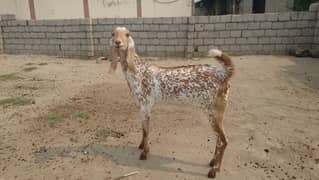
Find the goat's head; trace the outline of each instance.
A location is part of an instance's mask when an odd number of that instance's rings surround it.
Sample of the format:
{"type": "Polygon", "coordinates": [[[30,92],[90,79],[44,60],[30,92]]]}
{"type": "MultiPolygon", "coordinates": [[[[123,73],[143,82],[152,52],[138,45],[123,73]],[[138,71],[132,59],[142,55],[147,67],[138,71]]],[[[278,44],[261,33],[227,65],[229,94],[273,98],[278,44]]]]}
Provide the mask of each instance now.
{"type": "Polygon", "coordinates": [[[134,58],[135,54],[134,41],[130,34],[129,30],[128,30],[124,27],[116,27],[112,32],[112,38],[110,39],[111,53],[110,51],[111,59],[111,67],[109,71],[109,72],[113,73],[116,69],[117,63],[117,58],[118,56],[122,57],[120,59],[122,66],[124,70],[128,69],[132,72],[136,72],[136,70],[134,64],[134,58]]]}
{"type": "Polygon", "coordinates": [[[111,48],[112,47],[116,49],[120,52],[120,51],[124,51],[128,49],[129,48],[134,48],[134,42],[130,34],[129,30],[128,30],[124,27],[116,27],[112,32],[112,37],[110,41],[111,48]]]}

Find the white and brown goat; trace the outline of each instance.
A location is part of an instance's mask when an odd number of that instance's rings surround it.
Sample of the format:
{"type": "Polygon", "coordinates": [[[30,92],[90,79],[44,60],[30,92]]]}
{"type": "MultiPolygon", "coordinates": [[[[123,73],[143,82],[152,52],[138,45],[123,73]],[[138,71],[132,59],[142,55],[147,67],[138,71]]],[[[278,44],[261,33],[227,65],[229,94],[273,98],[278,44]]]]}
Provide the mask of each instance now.
{"type": "Polygon", "coordinates": [[[197,65],[191,65],[172,67],[161,67],[149,64],[140,59],[136,53],[133,40],[128,30],[123,27],[118,27],[112,31],[112,37],[110,41],[111,45],[111,61],[110,72],[114,72],[116,69],[119,55],[121,65],[131,93],[136,103],[140,108],[142,119],[143,137],[139,148],[143,150],[140,156],[140,160],[145,160],[150,149],[148,144],[149,136],[149,124],[151,112],[154,104],[160,101],[173,100],[185,103],[189,103],[198,106],[207,114],[212,127],[217,136],[216,148],[213,159],[210,162],[211,168],[208,174],[208,177],[214,178],[216,174],[220,170],[224,152],[227,145],[227,140],[223,126],[223,118],[227,102],[227,98],[229,91],[229,81],[233,74],[234,70],[234,66],[229,56],[216,49],[208,51],[209,56],[214,57],[221,63],[222,67],[215,67],[207,64],[197,65]]]}

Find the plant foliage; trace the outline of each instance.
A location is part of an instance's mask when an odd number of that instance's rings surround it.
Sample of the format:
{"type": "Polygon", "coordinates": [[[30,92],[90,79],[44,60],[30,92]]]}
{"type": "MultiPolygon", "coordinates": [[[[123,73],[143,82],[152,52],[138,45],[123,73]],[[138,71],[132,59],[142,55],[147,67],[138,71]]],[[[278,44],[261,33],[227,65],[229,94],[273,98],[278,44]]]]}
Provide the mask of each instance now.
{"type": "Polygon", "coordinates": [[[297,11],[307,11],[309,8],[310,4],[319,1],[317,0],[294,0],[294,10],[297,11]]]}

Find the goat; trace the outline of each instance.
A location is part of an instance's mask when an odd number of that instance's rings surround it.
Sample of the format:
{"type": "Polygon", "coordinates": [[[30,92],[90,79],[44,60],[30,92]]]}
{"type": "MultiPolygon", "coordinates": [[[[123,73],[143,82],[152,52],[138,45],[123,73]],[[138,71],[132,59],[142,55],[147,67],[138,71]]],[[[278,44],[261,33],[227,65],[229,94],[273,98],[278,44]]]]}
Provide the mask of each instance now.
{"type": "Polygon", "coordinates": [[[120,58],[120,63],[128,84],[130,92],[140,109],[142,120],[143,136],[139,148],[143,150],[140,156],[140,160],[146,160],[150,149],[148,144],[149,136],[149,126],[151,111],[154,104],[160,101],[173,100],[192,104],[197,106],[207,114],[211,125],[217,136],[216,148],[214,156],[210,162],[211,168],[207,176],[213,179],[220,170],[224,152],[228,142],[223,127],[223,118],[229,92],[229,81],[234,72],[234,66],[229,56],[217,49],[213,49],[208,52],[209,57],[215,57],[221,63],[222,67],[215,67],[207,64],[197,65],[191,65],[171,67],[162,67],[150,64],[140,59],[135,50],[133,38],[130,36],[130,32],[124,27],[118,27],[112,31],[112,37],[110,40],[111,50],[110,48],[111,62],[109,73],[113,72],[117,69],[118,55],[120,58]]]}

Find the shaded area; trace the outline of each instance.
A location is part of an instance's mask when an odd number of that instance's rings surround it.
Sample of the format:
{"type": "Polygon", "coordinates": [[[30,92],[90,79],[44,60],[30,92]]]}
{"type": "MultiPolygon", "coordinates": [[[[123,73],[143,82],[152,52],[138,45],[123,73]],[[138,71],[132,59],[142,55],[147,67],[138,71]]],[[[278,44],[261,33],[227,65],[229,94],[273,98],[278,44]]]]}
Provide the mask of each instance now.
{"type": "Polygon", "coordinates": [[[294,5],[293,10],[296,11],[307,11],[309,8],[310,4],[319,1],[317,0],[294,0],[294,5]]]}
{"type": "Polygon", "coordinates": [[[265,0],[254,0],[253,3],[253,13],[265,13],[265,0]]]}
{"type": "Polygon", "coordinates": [[[291,65],[285,66],[283,70],[282,70],[289,80],[290,79],[294,79],[310,88],[319,90],[319,59],[315,58],[300,58],[290,57],[289,60],[290,60],[295,64],[291,65]]]}
{"type": "Polygon", "coordinates": [[[195,15],[198,16],[220,15],[231,14],[239,14],[240,5],[241,1],[235,0],[195,0],[195,15]]]}
{"type": "MultiPolygon", "coordinates": [[[[143,161],[139,160],[137,155],[141,151],[136,147],[120,145],[94,144],[87,144],[89,145],[77,146],[73,147],[67,146],[54,147],[50,148],[42,147],[37,151],[34,152],[35,157],[39,160],[47,160],[57,156],[64,157],[71,157],[70,153],[78,153],[94,157],[98,155],[108,160],[111,160],[115,164],[126,166],[141,168],[149,170],[157,170],[174,173],[183,173],[196,176],[202,176],[206,175],[186,170],[182,171],[172,167],[167,166],[170,164],[176,163],[185,165],[206,167],[205,165],[199,164],[193,162],[185,161],[179,159],[166,157],[161,156],[152,154],[149,155],[147,160],[143,161]]],[[[208,163],[206,168],[209,169],[208,163]]]]}

